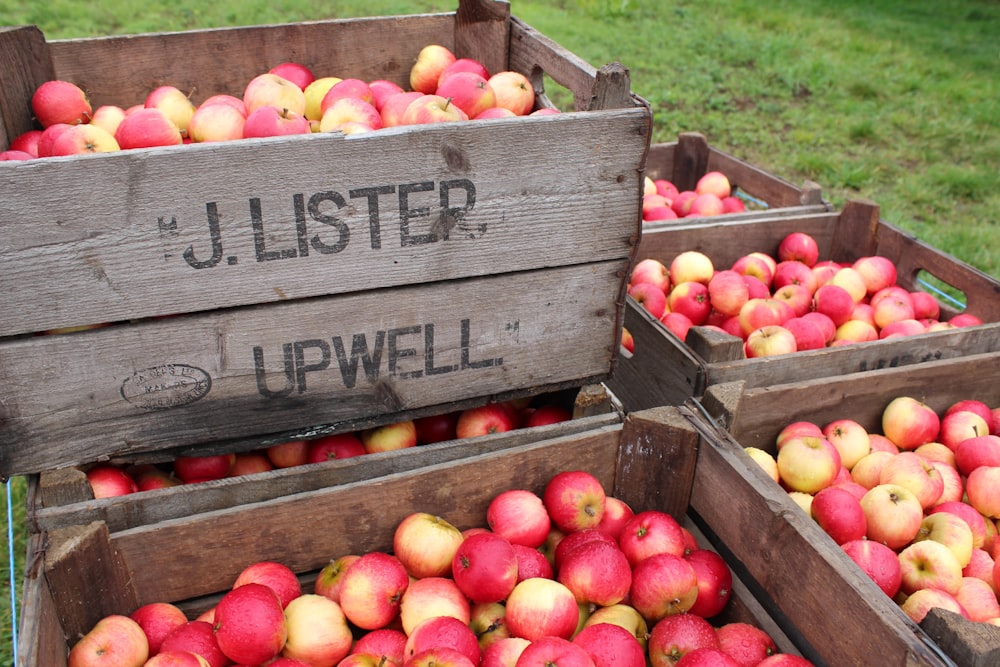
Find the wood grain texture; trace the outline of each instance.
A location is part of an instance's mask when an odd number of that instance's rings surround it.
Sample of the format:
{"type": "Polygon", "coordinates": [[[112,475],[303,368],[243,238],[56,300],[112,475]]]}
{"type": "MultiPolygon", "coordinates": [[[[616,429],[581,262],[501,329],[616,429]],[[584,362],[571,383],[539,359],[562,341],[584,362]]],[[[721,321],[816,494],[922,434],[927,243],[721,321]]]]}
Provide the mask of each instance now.
{"type": "Polygon", "coordinates": [[[7,148],[11,140],[24,132],[35,128],[30,101],[36,88],[44,82],[55,77],[44,35],[35,26],[0,26],[0,112],[0,146],[7,148]]]}
{"type": "Polygon", "coordinates": [[[266,308],[227,309],[190,317],[167,318],[70,334],[11,340],[0,347],[0,379],[10,390],[0,410],[0,471],[18,474],[87,463],[105,458],[242,438],[279,440],[310,427],[328,427],[404,419],[410,411],[507,393],[529,395],[606,378],[616,349],[617,296],[624,269],[622,260],[421,285],[270,305],[266,308]]]}
{"type": "Polygon", "coordinates": [[[847,556],[766,474],[727,434],[713,427],[692,412],[692,421],[700,430],[699,459],[692,490],[691,507],[701,525],[714,536],[712,543],[726,545],[734,568],[754,590],[766,591],[778,611],[793,623],[806,643],[804,654],[819,665],[869,665],[871,655],[879,655],[879,665],[954,665],[928,638],[847,556]],[[865,641],[841,641],[842,637],[865,637],[865,641]]]}
{"type": "Polygon", "coordinates": [[[971,622],[959,615],[941,608],[931,608],[920,625],[934,641],[940,645],[961,667],[991,667],[1000,663],[1000,629],[988,623],[979,623],[971,622]]]}
{"type": "Polygon", "coordinates": [[[69,647],[77,637],[66,635],[57,610],[57,605],[42,568],[47,538],[44,534],[37,533],[27,536],[26,569],[21,590],[19,640],[16,648],[18,664],[27,666],[42,665],[57,667],[66,667],[69,647]]]}

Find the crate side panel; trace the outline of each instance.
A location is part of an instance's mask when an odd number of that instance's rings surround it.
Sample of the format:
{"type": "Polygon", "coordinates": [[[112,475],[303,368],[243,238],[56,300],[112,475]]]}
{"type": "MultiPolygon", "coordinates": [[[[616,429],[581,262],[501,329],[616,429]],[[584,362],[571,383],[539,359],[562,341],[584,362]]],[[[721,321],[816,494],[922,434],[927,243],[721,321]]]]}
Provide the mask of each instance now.
{"type": "Polygon", "coordinates": [[[2,407],[2,469],[5,474],[19,474],[195,443],[296,430],[315,425],[350,423],[502,392],[536,393],[551,385],[578,384],[610,375],[615,350],[616,297],[623,269],[620,262],[581,265],[269,305],[265,308],[225,310],[196,316],[167,318],[64,335],[17,339],[0,346],[0,377],[10,390],[2,407]]]}
{"type": "Polygon", "coordinates": [[[391,551],[393,528],[411,511],[425,511],[440,516],[461,529],[484,525],[486,508],[496,489],[525,488],[541,493],[550,477],[562,469],[590,470],[608,487],[612,487],[621,425],[564,438],[343,486],[291,496],[267,503],[250,504],[237,508],[120,532],[112,537],[116,547],[129,564],[141,603],[157,599],[178,600],[226,590],[243,567],[258,560],[279,560],[299,573],[317,569],[340,555],[378,550],[391,551]],[[176,553],[189,554],[182,569],[176,566],[176,553]]]}
{"type": "Polygon", "coordinates": [[[230,94],[241,97],[249,80],[282,62],[292,60],[310,67],[315,75],[359,78],[364,80],[387,79],[408,88],[410,69],[421,48],[432,43],[454,47],[454,14],[435,14],[307,22],[51,41],[52,58],[56,75],[81,85],[96,105],[113,104],[124,107],[144,101],[146,95],[159,85],[173,85],[188,93],[196,104],[214,94],[230,94]]]}
{"type": "Polygon", "coordinates": [[[706,428],[699,446],[699,460],[692,493],[692,510],[718,541],[725,545],[753,582],[769,595],[773,603],[800,630],[807,643],[830,665],[867,665],[871,655],[878,655],[885,665],[952,665],[914,624],[785,493],[726,434],[706,428]],[[837,639],[844,636],[867,638],[864,642],[844,642],[837,639]]]}
{"type": "Polygon", "coordinates": [[[250,304],[630,256],[638,236],[640,178],[645,149],[646,115],[637,109],[544,117],[390,129],[345,138],[335,134],[208,144],[23,163],[24,169],[0,169],[0,227],[5,237],[0,262],[0,288],[7,295],[0,306],[1,335],[250,304]],[[518,146],[518,167],[511,168],[510,146],[518,146]]]}

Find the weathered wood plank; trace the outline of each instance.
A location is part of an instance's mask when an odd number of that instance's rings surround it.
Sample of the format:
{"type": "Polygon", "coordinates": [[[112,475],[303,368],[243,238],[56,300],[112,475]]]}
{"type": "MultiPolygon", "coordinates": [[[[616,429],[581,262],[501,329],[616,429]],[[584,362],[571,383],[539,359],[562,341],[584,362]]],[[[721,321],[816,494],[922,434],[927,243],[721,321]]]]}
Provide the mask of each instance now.
{"type": "Polygon", "coordinates": [[[11,140],[20,134],[35,127],[30,102],[33,93],[40,84],[55,77],[47,46],[43,34],[35,26],[0,26],[0,92],[0,143],[0,147],[7,148],[11,140]]]}
{"type": "MultiPolygon", "coordinates": [[[[518,447],[545,438],[563,437],[621,421],[620,415],[608,411],[602,414],[537,428],[421,446],[402,451],[381,453],[206,482],[195,485],[185,485],[148,491],[141,494],[96,500],[79,498],[71,502],[47,502],[45,506],[29,506],[34,530],[47,530],[101,520],[114,531],[237,506],[248,503],[262,502],[287,495],[373,479],[383,476],[476,455],[518,447]]],[[[39,476],[44,480],[60,471],[48,471],[39,476]]],[[[81,478],[83,473],[71,468],[81,478]]]]}
{"type": "Polygon", "coordinates": [[[581,434],[355,483],[291,496],[124,531],[113,536],[115,545],[130,568],[142,603],[155,599],[179,600],[227,589],[243,566],[258,560],[278,559],[299,573],[320,568],[339,554],[391,549],[393,528],[411,511],[425,511],[441,516],[461,529],[484,524],[486,507],[497,489],[526,488],[541,493],[549,478],[559,469],[591,470],[608,488],[614,488],[620,424],[581,434]],[[184,567],[177,567],[175,554],[186,553],[184,567]]]}
{"type": "Polygon", "coordinates": [[[472,122],[451,128],[427,125],[396,128],[347,137],[331,134],[217,143],[28,162],[0,174],[0,225],[6,244],[0,259],[1,335],[292,299],[629,256],[639,225],[639,177],[645,150],[646,116],[632,109],[519,120],[472,122]],[[518,146],[518,170],[509,170],[510,146],[518,146]]]}
{"type": "Polygon", "coordinates": [[[20,474],[173,447],[250,437],[285,439],[288,433],[326,425],[349,429],[351,425],[406,418],[407,411],[511,393],[532,394],[605,379],[617,349],[615,300],[621,283],[622,261],[412,286],[270,305],[266,308],[222,310],[191,317],[167,318],[70,334],[12,340],[0,347],[0,378],[9,391],[2,407],[0,469],[6,474],[20,474]]]}

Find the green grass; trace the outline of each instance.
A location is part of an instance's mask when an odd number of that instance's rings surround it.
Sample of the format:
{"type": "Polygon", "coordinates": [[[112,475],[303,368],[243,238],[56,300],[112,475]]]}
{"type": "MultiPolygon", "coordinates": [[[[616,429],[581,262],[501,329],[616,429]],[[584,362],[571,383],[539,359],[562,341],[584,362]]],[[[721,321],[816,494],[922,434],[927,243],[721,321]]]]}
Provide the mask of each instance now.
{"type": "MultiPolygon", "coordinates": [[[[712,145],[797,184],[809,179],[822,185],[826,198],[838,208],[849,198],[868,198],[880,204],[883,218],[994,277],[1000,274],[1000,76],[995,36],[1000,34],[1000,6],[992,0],[776,0],[659,1],[655,0],[513,0],[511,12],[595,66],[618,60],[630,68],[633,89],[649,101],[654,111],[654,142],[672,141],[682,131],[702,131],[712,145]]],[[[53,0],[47,3],[0,0],[0,25],[36,24],[52,39],[346,17],[454,10],[456,2],[361,0],[304,3],[285,0],[147,1],[53,0]]],[[[9,664],[9,593],[5,575],[0,664],[9,664]]],[[[23,513],[23,485],[18,485],[15,503],[23,513]]],[[[24,544],[15,543],[20,558],[24,544]]]]}

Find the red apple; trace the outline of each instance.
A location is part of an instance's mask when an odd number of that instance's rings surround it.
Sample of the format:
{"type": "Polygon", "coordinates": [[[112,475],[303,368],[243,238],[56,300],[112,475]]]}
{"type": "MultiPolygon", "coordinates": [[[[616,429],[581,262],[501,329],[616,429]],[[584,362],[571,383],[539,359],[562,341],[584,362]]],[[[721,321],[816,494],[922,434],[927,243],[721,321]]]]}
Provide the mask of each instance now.
{"type": "Polygon", "coordinates": [[[402,667],[477,667],[477,663],[471,660],[459,650],[442,646],[427,649],[405,660],[402,667]]]}
{"type": "Polygon", "coordinates": [[[358,627],[369,630],[385,627],[398,616],[401,599],[409,584],[409,576],[404,566],[394,555],[378,552],[369,552],[362,555],[348,567],[343,576],[340,591],[340,605],[349,621],[358,627]]]}
{"type": "Polygon", "coordinates": [[[968,565],[974,548],[973,544],[974,540],[972,530],[965,520],[954,514],[947,512],[928,513],[922,520],[920,529],[913,541],[930,540],[937,541],[950,549],[963,570],[968,565]]]}
{"type": "Polygon", "coordinates": [[[31,109],[36,119],[43,128],[59,123],[74,125],[88,123],[91,117],[92,107],[85,92],[78,86],[71,82],[60,80],[49,80],[38,86],[32,94],[31,103],[31,109]]]}
{"type": "Polygon", "coordinates": [[[699,326],[705,323],[712,308],[708,286],[704,283],[693,281],[686,281],[675,284],[667,296],[667,309],[671,312],[678,312],[688,317],[694,326],[699,326]]]}
{"type": "Polygon", "coordinates": [[[897,284],[897,270],[895,264],[885,256],[862,256],[853,262],[852,267],[862,276],[868,294],[872,295],[882,289],[897,284]]]}
{"type": "Polygon", "coordinates": [[[7,150],[5,151],[0,151],[0,161],[21,161],[35,159],[37,156],[31,154],[24,151],[14,150],[7,150]]]}
{"type": "Polygon", "coordinates": [[[956,515],[963,519],[972,531],[973,537],[973,548],[981,548],[985,545],[987,530],[987,519],[969,504],[960,500],[955,500],[940,503],[928,510],[928,514],[932,514],[942,512],[948,512],[956,515]]]}
{"type": "Polygon", "coordinates": [[[680,525],[676,519],[668,513],[658,510],[647,510],[635,514],[624,526],[618,539],[621,550],[633,567],[642,560],[656,554],[665,553],[683,557],[685,551],[684,540],[680,525]]]}
{"type": "Polygon", "coordinates": [[[239,663],[256,664],[265,662],[277,656],[285,645],[288,630],[281,601],[273,589],[265,585],[251,582],[234,588],[221,597],[215,609],[215,633],[220,649],[229,659],[239,663]]]}
{"type": "Polygon", "coordinates": [[[248,112],[243,127],[243,138],[258,138],[304,134],[308,134],[312,131],[308,120],[302,113],[286,108],[282,108],[269,105],[263,105],[248,112]]]}
{"type": "Polygon", "coordinates": [[[560,539],[553,549],[552,563],[555,570],[559,570],[567,554],[579,547],[592,541],[600,541],[612,546],[618,546],[618,542],[608,534],[595,527],[571,531],[560,539]]]}
{"type": "Polygon", "coordinates": [[[559,472],[548,481],[542,496],[543,502],[555,526],[565,532],[597,527],[603,517],[606,494],[600,480],[590,473],[580,470],[572,470],[559,472]]]}
{"type": "Polygon", "coordinates": [[[244,137],[245,113],[232,105],[220,103],[207,104],[203,103],[196,110],[192,116],[187,127],[187,134],[191,141],[198,143],[205,142],[236,140],[244,137]]]}
{"type": "Polygon", "coordinates": [[[456,56],[446,47],[436,44],[431,44],[422,48],[418,54],[414,63],[411,67],[409,78],[410,87],[414,90],[426,94],[433,93],[437,88],[441,75],[447,67],[457,60],[456,56]]]}
{"type": "Polygon", "coordinates": [[[467,114],[449,99],[435,94],[427,94],[413,100],[405,109],[400,119],[400,125],[406,125],[461,121],[468,120],[467,114]]]}
{"type": "Polygon", "coordinates": [[[149,645],[144,631],[136,621],[125,615],[113,614],[102,618],[82,637],[71,648],[67,659],[69,667],[88,667],[94,665],[120,665],[124,667],[141,667],[149,657],[149,645]]]}
{"type": "Polygon", "coordinates": [[[534,108],[535,96],[533,85],[526,76],[516,71],[501,71],[490,76],[488,80],[489,85],[494,91],[497,107],[506,108],[519,116],[527,115],[534,108]]]}
{"type": "Polygon", "coordinates": [[[837,544],[841,545],[847,542],[864,538],[867,532],[866,518],[859,499],[846,490],[834,487],[827,487],[816,493],[810,508],[812,516],[820,526],[837,544]]]}
{"type": "Polygon", "coordinates": [[[705,217],[719,215],[724,212],[724,206],[721,198],[712,192],[699,193],[692,201],[688,213],[689,218],[694,216],[705,217]]]}
{"type": "Polygon", "coordinates": [[[667,311],[667,296],[656,286],[650,283],[635,283],[628,287],[628,295],[634,299],[656,319],[660,319],[667,311]]]}
{"type": "Polygon", "coordinates": [[[235,456],[234,462],[227,475],[229,477],[234,477],[271,471],[275,468],[263,451],[252,451],[250,452],[238,452],[235,456]]]}
{"type": "Polygon", "coordinates": [[[278,596],[283,608],[293,599],[302,594],[301,585],[294,571],[284,564],[274,561],[258,561],[247,566],[239,573],[234,582],[233,588],[252,583],[257,583],[265,585],[274,590],[278,596]]]}
{"type": "Polygon", "coordinates": [[[332,434],[310,441],[306,458],[306,463],[317,463],[325,461],[348,458],[363,455],[367,452],[357,433],[351,432],[346,433],[332,434]]]}
{"type": "Polygon", "coordinates": [[[911,450],[922,444],[937,440],[940,428],[940,419],[934,410],[922,402],[915,398],[907,396],[898,396],[889,402],[882,412],[882,432],[901,450],[911,450]]]}
{"type": "Polygon", "coordinates": [[[458,410],[414,419],[417,436],[417,445],[424,445],[456,439],[457,435],[456,428],[459,414],[458,410]]]}
{"type": "Polygon", "coordinates": [[[794,317],[800,317],[812,311],[813,294],[809,286],[802,284],[793,282],[775,288],[773,295],[774,298],[786,302],[792,309],[794,317]]]}
{"type": "Polygon", "coordinates": [[[901,582],[901,576],[900,563],[896,552],[884,544],[873,540],[865,539],[844,542],[841,546],[844,551],[887,596],[894,597],[900,588],[901,582]]]}
{"type": "Polygon", "coordinates": [[[296,62],[283,62],[270,68],[268,71],[296,84],[296,85],[304,91],[316,78],[313,72],[309,67],[302,63],[296,62]]]}
{"type": "Polygon", "coordinates": [[[162,652],[152,656],[143,665],[143,667],[211,667],[210,663],[203,657],[198,654],[188,651],[173,651],[169,652],[162,652]]]}
{"type": "Polygon", "coordinates": [[[637,262],[630,273],[629,284],[646,283],[651,283],[657,287],[666,294],[669,290],[670,286],[670,281],[669,270],[663,262],[653,258],[646,258],[637,262]]]}
{"type": "Polygon", "coordinates": [[[933,540],[923,540],[912,543],[901,550],[898,556],[901,567],[901,592],[907,595],[924,588],[930,588],[944,591],[952,595],[958,592],[962,577],[962,568],[951,550],[946,546],[933,540]]]}
{"type": "Polygon", "coordinates": [[[353,652],[375,656],[377,661],[372,667],[389,667],[390,663],[398,667],[404,663],[404,654],[407,637],[405,633],[398,629],[392,628],[382,628],[373,630],[363,634],[354,643],[353,652]]]}
{"type": "Polygon", "coordinates": [[[517,425],[512,414],[502,405],[498,403],[489,403],[485,405],[466,409],[459,414],[456,425],[456,434],[457,438],[477,437],[494,433],[500,433],[513,430],[517,425]]]}
{"type": "Polygon", "coordinates": [[[404,662],[425,651],[438,648],[448,648],[456,650],[467,658],[474,665],[478,665],[481,658],[481,652],[476,635],[466,622],[449,616],[439,616],[427,618],[416,625],[409,633],[404,649],[404,662]]]}
{"type": "Polygon", "coordinates": [[[518,583],[510,593],[506,601],[506,622],[512,636],[525,638],[533,642],[547,636],[569,638],[578,630],[580,610],[573,594],[566,586],[554,580],[542,578],[531,578],[518,583]]]}
{"type": "Polygon", "coordinates": [[[159,653],[161,645],[165,637],[178,627],[185,624],[188,620],[185,614],[180,608],[173,604],[165,602],[153,602],[140,606],[128,616],[141,627],[147,638],[149,655],[153,656],[159,653]]]}
{"type": "Polygon", "coordinates": [[[917,497],[907,488],[892,484],[879,484],[869,490],[860,501],[865,514],[868,539],[882,543],[894,550],[909,544],[918,533],[923,516],[923,509],[917,497]]]}
{"type": "Polygon", "coordinates": [[[139,491],[136,482],[122,467],[112,464],[98,464],[88,469],[86,475],[95,499],[107,498],[130,494],[139,491]]]}
{"type": "Polygon", "coordinates": [[[31,129],[23,132],[11,139],[9,144],[8,149],[12,151],[19,151],[27,153],[34,157],[38,157],[38,143],[44,131],[37,129],[31,129]]]}
{"type": "Polygon", "coordinates": [[[222,651],[218,643],[214,628],[214,621],[203,620],[199,618],[179,626],[164,638],[161,644],[160,653],[187,651],[200,655],[213,667],[227,667],[232,661],[222,651]]]}
{"type": "Polygon", "coordinates": [[[981,579],[973,577],[963,577],[955,597],[958,602],[966,611],[970,620],[977,622],[986,622],[991,619],[1000,618],[1000,603],[991,585],[981,579]]]}
{"type": "Polygon", "coordinates": [[[681,252],[672,259],[669,265],[669,269],[671,284],[675,285],[689,281],[700,282],[707,285],[716,272],[713,262],[704,252],[689,250],[681,252]]]}
{"type": "Polygon", "coordinates": [[[840,327],[851,318],[855,305],[853,298],[849,292],[841,286],[829,283],[817,288],[813,296],[813,306],[814,310],[827,316],[831,319],[836,327],[840,327]]]}
{"type": "Polygon", "coordinates": [[[220,454],[199,456],[178,456],[173,462],[173,470],[177,477],[184,483],[192,483],[209,480],[221,479],[226,477],[235,462],[235,453],[220,454]]]}
{"type": "Polygon", "coordinates": [[[711,193],[720,199],[732,195],[732,186],[727,176],[723,173],[719,171],[708,171],[698,179],[695,186],[695,190],[698,194],[711,193]]]}
{"type": "Polygon", "coordinates": [[[346,554],[333,559],[322,568],[316,578],[313,592],[324,596],[339,603],[340,592],[343,580],[343,576],[349,566],[361,557],[355,554],[346,554]]]}
{"type": "Polygon", "coordinates": [[[140,108],[131,113],[127,113],[118,125],[114,137],[120,148],[124,150],[131,149],[178,145],[183,144],[183,136],[180,129],[169,118],[162,110],[155,108],[140,108]]]}
{"type": "Polygon", "coordinates": [[[554,578],[554,571],[552,565],[544,554],[538,548],[534,548],[519,544],[512,544],[517,560],[517,581],[519,582],[525,579],[539,577],[554,578]]]}
{"type": "Polygon", "coordinates": [[[308,461],[309,441],[303,440],[293,440],[269,446],[264,450],[269,459],[276,468],[287,468],[300,465],[305,465],[308,461]]]}
{"type": "Polygon", "coordinates": [[[815,265],[819,258],[819,249],[818,244],[814,237],[804,232],[790,232],[780,241],[777,251],[777,258],[780,262],[793,260],[798,261],[809,267],[815,265]]]}
{"type": "Polygon", "coordinates": [[[749,299],[749,288],[742,275],[731,269],[717,271],[710,280],[707,286],[712,307],[721,313],[730,316],[738,315],[742,307],[749,299]]]}
{"type": "Polygon", "coordinates": [[[697,599],[698,593],[697,575],[692,565],[682,557],[667,553],[659,553],[644,559],[633,566],[632,584],[629,595],[630,602],[646,619],[650,623],[655,623],[666,616],[688,612],[697,599]]]}
{"type": "Polygon", "coordinates": [[[706,618],[711,618],[719,614],[727,605],[731,597],[733,580],[732,573],[728,565],[720,554],[712,550],[699,548],[686,553],[684,557],[694,568],[698,583],[698,594],[695,602],[689,610],[689,613],[706,618]]]}
{"type": "Polygon", "coordinates": [[[972,471],[968,476],[966,482],[966,491],[969,503],[979,512],[990,519],[1000,519],[1000,467],[992,466],[982,466],[972,471]]]}
{"type": "Polygon", "coordinates": [[[163,111],[169,120],[179,128],[183,136],[187,136],[189,124],[197,108],[186,93],[171,85],[160,85],[149,92],[144,101],[144,108],[157,108],[163,111]]]}
{"type": "Polygon", "coordinates": [[[610,535],[617,540],[628,522],[634,516],[634,512],[630,506],[624,501],[618,498],[611,496],[606,496],[605,501],[605,511],[601,520],[597,526],[597,529],[610,535]]]}
{"type": "Polygon", "coordinates": [[[466,537],[459,546],[453,558],[451,567],[452,575],[456,583],[465,595],[474,602],[495,602],[505,599],[511,592],[517,583],[517,559],[516,554],[510,542],[500,535],[488,531],[466,537]]]}
{"type": "Polygon", "coordinates": [[[532,641],[521,653],[516,663],[517,667],[550,667],[557,665],[564,667],[595,667],[594,660],[584,647],[571,641],[567,638],[556,636],[545,636],[532,641]]]}
{"type": "Polygon", "coordinates": [[[510,489],[497,494],[488,505],[486,519],[491,530],[505,538],[510,542],[535,548],[543,544],[551,528],[551,521],[541,497],[527,489],[510,489]]]}
{"type": "Polygon", "coordinates": [[[455,72],[448,76],[444,76],[435,93],[452,101],[456,105],[464,111],[469,118],[474,118],[487,109],[496,107],[496,95],[487,78],[478,73],[469,71],[455,72]]]}
{"type": "Polygon", "coordinates": [[[789,329],[779,325],[766,325],[749,332],[744,345],[744,352],[747,358],[759,358],[793,353],[798,350],[795,336],[789,329]]]}
{"type": "Polygon", "coordinates": [[[306,106],[305,92],[297,84],[271,72],[265,72],[254,77],[250,80],[244,89],[242,98],[249,118],[257,109],[267,106],[274,107],[280,111],[286,110],[298,116],[304,117],[306,106]]]}
{"type": "Polygon", "coordinates": [[[792,309],[786,302],[770,297],[764,298],[751,298],[742,307],[738,316],[741,328],[745,337],[755,330],[767,326],[781,325],[786,321],[794,316],[792,309]]]}
{"type": "Polygon", "coordinates": [[[806,288],[810,296],[810,306],[813,293],[817,290],[818,286],[815,275],[809,266],[798,260],[787,260],[777,263],[772,278],[772,290],[791,285],[799,285],[806,288]]]}
{"type": "Polygon", "coordinates": [[[632,633],[618,625],[607,623],[599,623],[585,626],[582,630],[573,637],[572,642],[585,650],[590,656],[594,663],[595,667],[645,667],[646,663],[644,648],[632,633]]]}
{"type": "Polygon", "coordinates": [[[619,547],[601,541],[593,540],[574,549],[565,555],[560,565],[557,575],[557,580],[565,585],[574,595],[578,603],[608,606],[622,602],[628,594],[631,584],[631,569],[629,561],[619,547]]]}
{"type": "Polygon", "coordinates": [[[518,659],[523,651],[531,642],[525,638],[515,637],[504,637],[486,647],[483,651],[480,667],[515,667],[518,659]]]}
{"type": "Polygon", "coordinates": [[[774,641],[768,633],[761,629],[746,622],[733,621],[720,626],[717,631],[721,650],[735,660],[741,666],[755,666],[768,657],[777,653],[778,649],[774,641]]]}
{"type": "MultiPolygon", "coordinates": [[[[1000,436],[994,435],[980,435],[962,440],[954,449],[956,467],[967,478],[977,467],[1000,466],[1000,436]]],[[[959,414],[971,414],[969,413],[955,413],[959,414]]]]}
{"type": "Polygon", "coordinates": [[[899,485],[907,488],[916,496],[923,509],[927,510],[935,504],[942,495],[944,488],[944,482],[940,471],[924,458],[912,451],[904,451],[896,455],[887,461],[880,471],[879,483],[899,485]]]}

